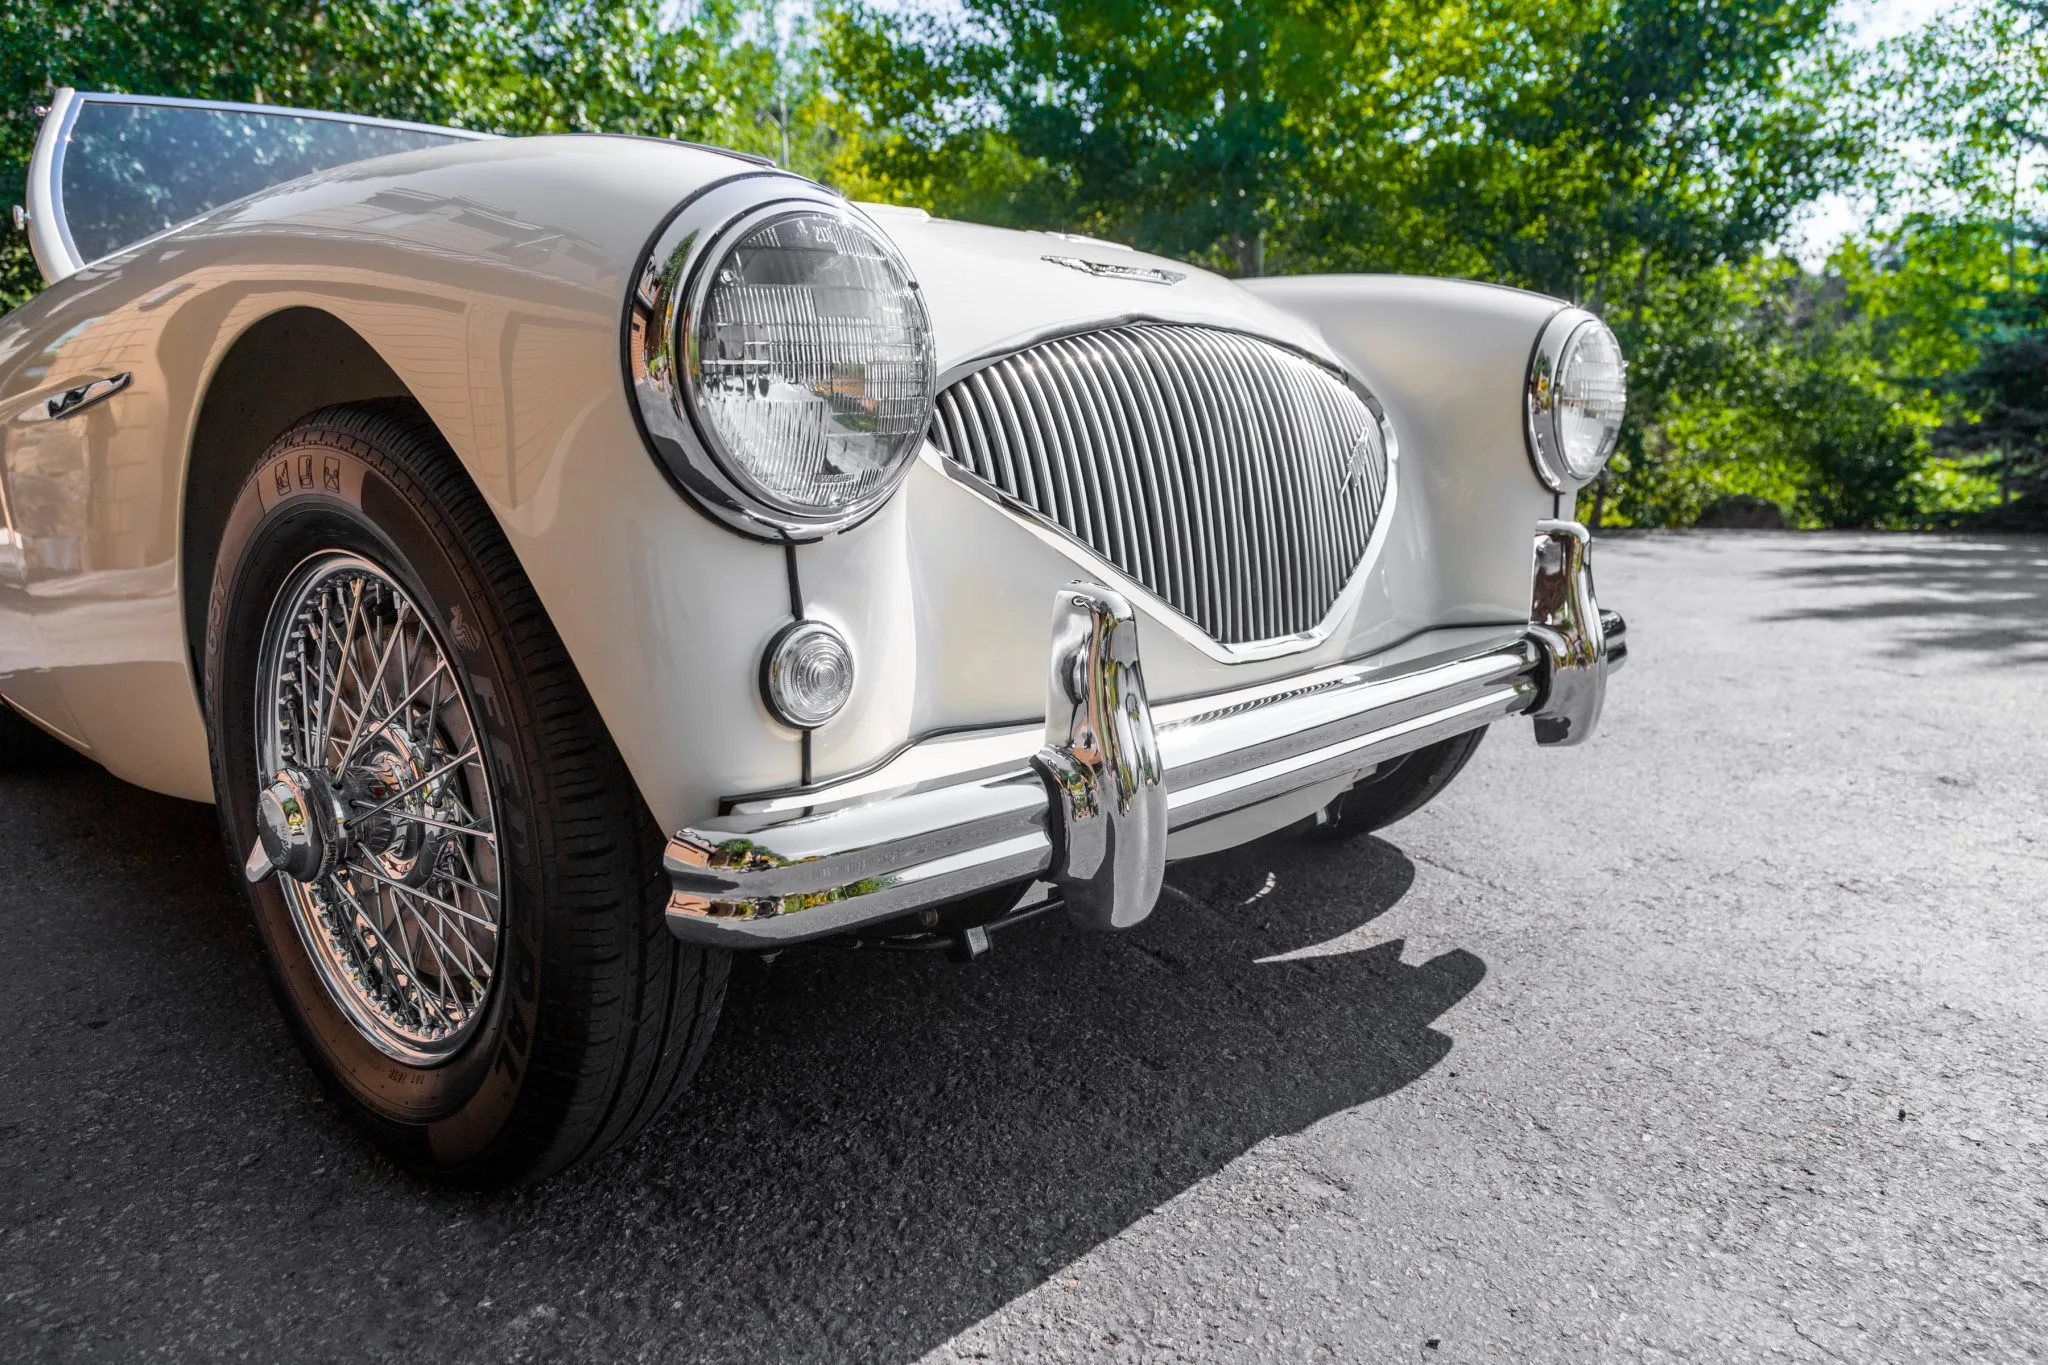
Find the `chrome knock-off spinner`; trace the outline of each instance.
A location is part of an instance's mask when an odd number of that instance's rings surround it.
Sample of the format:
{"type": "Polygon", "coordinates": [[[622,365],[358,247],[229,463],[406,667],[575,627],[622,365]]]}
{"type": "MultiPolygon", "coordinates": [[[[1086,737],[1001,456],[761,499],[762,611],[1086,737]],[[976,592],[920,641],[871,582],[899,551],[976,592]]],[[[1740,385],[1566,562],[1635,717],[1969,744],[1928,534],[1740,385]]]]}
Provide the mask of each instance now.
{"type": "Polygon", "coordinates": [[[300,881],[314,881],[332,871],[345,849],[346,836],[339,806],[324,773],[294,764],[279,769],[257,798],[257,822],[261,851],[273,869],[300,881]]]}

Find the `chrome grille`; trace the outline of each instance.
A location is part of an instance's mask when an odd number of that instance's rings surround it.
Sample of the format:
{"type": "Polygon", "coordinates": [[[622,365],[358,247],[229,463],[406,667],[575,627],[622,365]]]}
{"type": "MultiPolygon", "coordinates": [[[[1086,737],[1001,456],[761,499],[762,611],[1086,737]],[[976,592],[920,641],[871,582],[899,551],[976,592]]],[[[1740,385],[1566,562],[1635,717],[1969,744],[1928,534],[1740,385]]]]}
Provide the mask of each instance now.
{"type": "Polygon", "coordinates": [[[1325,616],[1363,555],[1387,492],[1388,460],[1373,411],[1341,377],[1303,355],[1252,337],[1198,326],[1136,323],[1043,342],[975,371],[949,386],[938,400],[931,438],[942,452],[974,475],[1075,537],[1225,644],[1268,640],[1310,630],[1325,616]]]}

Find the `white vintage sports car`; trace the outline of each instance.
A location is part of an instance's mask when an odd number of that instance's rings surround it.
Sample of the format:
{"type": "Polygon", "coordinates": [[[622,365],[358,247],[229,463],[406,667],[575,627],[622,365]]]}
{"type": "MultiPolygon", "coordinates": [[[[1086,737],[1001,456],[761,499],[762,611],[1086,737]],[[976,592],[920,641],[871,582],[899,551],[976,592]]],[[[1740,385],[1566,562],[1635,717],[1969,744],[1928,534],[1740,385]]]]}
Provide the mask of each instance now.
{"type": "Polygon", "coordinates": [[[1152,913],[1166,863],[1294,827],[1348,835],[1401,819],[1445,787],[1491,723],[1528,714],[1540,744],[1584,741],[1623,649],[1621,618],[1597,608],[1573,497],[1611,455],[1626,399],[1623,358],[1601,321],[1554,299],[1469,282],[1361,275],[1233,281],[1101,240],[957,224],[845,198],[750,157],[676,142],[599,135],[515,139],[329,114],[63,91],[41,127],[22,226],[50,285],[0,324],[0,760],[48,732],[143,787],[216,804],[288,1022],[336,1099],[402,1162],[471,1185],[536,1177],[630,1139],[680,1090],[708,1044],[732,953],[823,939],[982,951],[989,931],[1055,906],[1087,929],[1124,930],[1152,913]]]}

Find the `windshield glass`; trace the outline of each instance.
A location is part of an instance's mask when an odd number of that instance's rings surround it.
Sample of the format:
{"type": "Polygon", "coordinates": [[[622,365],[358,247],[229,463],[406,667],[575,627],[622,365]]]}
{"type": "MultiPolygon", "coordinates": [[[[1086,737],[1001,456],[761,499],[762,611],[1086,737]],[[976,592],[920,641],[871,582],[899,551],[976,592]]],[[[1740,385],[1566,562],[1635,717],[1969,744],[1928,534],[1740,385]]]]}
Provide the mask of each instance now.
{"type": "Polygon", "coordinates": [[[300,176],[361,160],[464,140],[463,134],[276,112],[88,100],[79,108],[62,157],[61,188],[64,221],[80,261],[92,261],[222,205],[300,176]]]}

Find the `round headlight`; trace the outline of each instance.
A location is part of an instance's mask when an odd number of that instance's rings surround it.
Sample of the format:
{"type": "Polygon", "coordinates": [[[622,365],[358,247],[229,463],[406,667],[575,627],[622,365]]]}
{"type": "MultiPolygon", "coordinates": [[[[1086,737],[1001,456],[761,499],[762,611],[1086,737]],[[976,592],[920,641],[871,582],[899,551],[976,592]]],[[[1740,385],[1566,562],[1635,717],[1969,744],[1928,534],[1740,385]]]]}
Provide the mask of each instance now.
{"type": "Polygon", "coordinates": [[[1528,435],[1533,462],[1546,485],[1559,492],[1573,491],[1594,479],[1614,453],[1626,407],[1627,389],[1626,365],[1614,334],[1603,322],[1579,310],[1571,309],[1561,313],[1546,327],[1533,358],[1528,387],[1528,435]]]}
{"type": "Polygon", "coordinates": [[[692,399],[726,468],[770,508],[799,517],[835,518],[885,497],[897,473],[918,448],[931,419],[934,351],[922,301],[895,250],[850,216],[806,209],[781,214],[744,230],[711,271],[688,352],[692,399]]]}
{"type": "Polygon", "coordinates": [[[902,256],[876,228],[829,192],[794,182],[768,184],[773,200],[763,204],[762,178],[722,186],[688,204],[653,243],[628,314],[628,370],[654,450],[682,486],[709,511],[743,531],[805,539],[850,526],[885,501],[925,439],[934,402],[935,353],[925,304],[902,256]]]}

